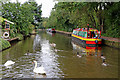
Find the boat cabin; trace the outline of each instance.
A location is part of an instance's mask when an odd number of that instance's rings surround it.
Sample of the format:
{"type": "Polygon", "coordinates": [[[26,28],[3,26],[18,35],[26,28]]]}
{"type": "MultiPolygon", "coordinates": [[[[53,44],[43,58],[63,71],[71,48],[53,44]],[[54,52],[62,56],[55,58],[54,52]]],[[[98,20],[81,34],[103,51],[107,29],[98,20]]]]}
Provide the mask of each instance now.
{"type": "Polygon", "coordinates": [[[91,28],[87,29],[89,28],[78,28],[73,30],[73,34],[77,35],[84,38],[100,38],[101,36],[101,32],[96,29],[91,28]]]}

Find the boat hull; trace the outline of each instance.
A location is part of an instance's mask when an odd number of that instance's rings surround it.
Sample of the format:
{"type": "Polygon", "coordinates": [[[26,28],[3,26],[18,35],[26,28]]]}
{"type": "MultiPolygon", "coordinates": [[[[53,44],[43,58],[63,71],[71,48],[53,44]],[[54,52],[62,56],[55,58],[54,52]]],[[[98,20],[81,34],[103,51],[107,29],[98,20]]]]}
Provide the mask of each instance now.
{"type": "Polygon", "coordinates": [[[91,39],[83,38],[79,36],[72,34],[72,41],[80,45],[85,48],[91,48],[96,49],[97,47],[101,47],[102,41],[101,39],[91,39]]]}
{"type": "Polygon", "coordinates": [[[51,31],[52,33],[56,33],[56,31],[51,31]]]}

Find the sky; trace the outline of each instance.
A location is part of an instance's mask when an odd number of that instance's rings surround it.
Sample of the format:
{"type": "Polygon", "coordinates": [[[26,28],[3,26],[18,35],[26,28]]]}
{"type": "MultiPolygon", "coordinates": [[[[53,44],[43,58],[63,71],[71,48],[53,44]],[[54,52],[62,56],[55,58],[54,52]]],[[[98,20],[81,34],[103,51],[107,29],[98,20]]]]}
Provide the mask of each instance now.
{"type": "MultiPolygon", "coordinates": [[[[42,13],[42,17],[49,17],[50,15],[50,13],[56,2],[55,2],[52,0],[35,0],[38,4],[38,5],[42,4],[42,9],[41,7],[42,13]]],[[[29,0],[18,0],[18,2],[23,3],[29,0]]],[[[11,2],[16,2],[16,0],[11,0],[11,2]]]]}

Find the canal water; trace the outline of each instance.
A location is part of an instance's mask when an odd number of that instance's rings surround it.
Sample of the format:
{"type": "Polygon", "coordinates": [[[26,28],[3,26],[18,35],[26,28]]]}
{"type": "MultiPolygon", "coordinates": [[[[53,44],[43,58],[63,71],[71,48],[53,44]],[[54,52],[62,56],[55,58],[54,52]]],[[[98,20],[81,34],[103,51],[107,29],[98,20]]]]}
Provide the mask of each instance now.
{"type": "Polygon", "coordinates": [[[38,31],[38,34],[32,36],[27,38],[24,40],[17,42],[12,43],[12,47],[2,52],[0,52],[1,55],[2,53],[2,63],[0,66],[1,68],[2,66],[2,72],[1,70],[0,74],[2,74],[2,78],[118,78],[118,50],[116,49],[105,46],[101,47],[101,49],[95,50],[90,49],[88,50],[78,45],[72,41],[71,37],[68,37],[64,35],[58,34],[53,34],[43,31],[38,31]],[[41,65],[45,68],[46,74],[46,76],[42,75],[35,74],[33,71],[34,67],[34,64],[32,64],[33,60],[36,60],[39,68],[41,65]],[[15,64],[8,67],[4,66],[5,62],[9,60],[11,60],[15,62],[15,64]],[[103,61],[102,57],[101,59],[101,53],[105,58],[105,59],[107,66],[102,65],[103,61]],[[56,45],[56,47],[55,48],[51,46],[51,43],[55,43],[56,45]],[[77,52],[79,52],[79,56],[78,57],[77,52]]]}

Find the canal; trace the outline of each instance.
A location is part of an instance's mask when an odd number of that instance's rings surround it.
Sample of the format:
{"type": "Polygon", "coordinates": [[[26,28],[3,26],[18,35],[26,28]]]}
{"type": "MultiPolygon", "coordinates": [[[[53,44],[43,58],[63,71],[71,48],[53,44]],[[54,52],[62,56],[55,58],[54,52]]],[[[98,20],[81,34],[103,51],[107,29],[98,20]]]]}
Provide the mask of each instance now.
{"type": "Polygon", "coordinates": [[[27,38],[24,40],[17,42],[12,43],[13,46],[10,48],[0,53],[2,57],[2,63],[0,66],[1,68],[2,66],[2,72],[0,72],[1,75],[2,73],[2,78],[118,78],[118,49],[111,48],[106,46],[102,46],[101,49],[97,50],[88,50],[80,46],[73,42],[72,41],[71,37],[69,37],[59,34],[54,34],[48,33],[44,31],[39,31],[38,34],[32,36],[27,38]],[[41,65],[45,68],[46,74],[46,76],[36,74],[33,72],[34,66],[34,64],[32,64],[33,60],[35,60],[38,62],[38,66],[42,66],[41,65]],[[15,64],[9,67],[5,67],[4,64],[4,63],[9,60],[11,60],[15,62],[15,64]],[[106,64],[108,64],[108,66],[106,66],[102,65],[102,61],[101,54],[105,57],[106,64]],[[56,45],[56,47],[55,48],[50,45],[51,43],[55,43],[56,45]],[[78,51],[81,56],[81,57],[76,56],[78,51]]]}

